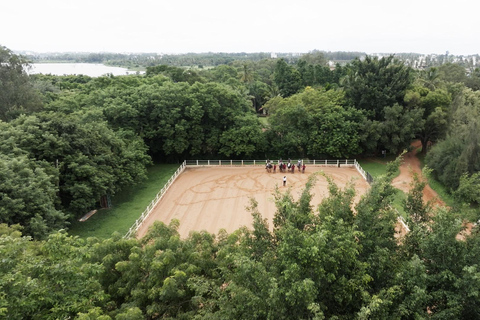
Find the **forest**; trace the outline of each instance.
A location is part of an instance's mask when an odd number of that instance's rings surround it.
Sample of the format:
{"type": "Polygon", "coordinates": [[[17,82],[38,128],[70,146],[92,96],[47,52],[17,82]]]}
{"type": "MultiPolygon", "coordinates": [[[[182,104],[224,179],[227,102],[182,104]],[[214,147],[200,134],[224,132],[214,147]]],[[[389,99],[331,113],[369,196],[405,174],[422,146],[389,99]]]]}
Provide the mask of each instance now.
{"type": "Polygon", "coordinates": [[[251,59],[232,54],[211,68],[194,68],[164,63],[146,66],[145,75],[89,77],[85,76],[28,75],[26,71],[31,60],[0,45],[0,258],[0,318],[14,319],[475,319],[480,318],[480,233],[475,223],[466,231],[466,225],[480,220],[480,138],[478,134],[480,114],[480,69],[446,61],[438,65],[419,69],[395,56],[348,58],[349,62],[330,66],[327,54],[315,51],[291,59],[258,54],[251,59]],[[230,234],[194,232],[185,240],[177,234],[178,222],[157,223],[143,239],[125,239],[118,232],[105,240],[68,235],[69,224],[99,205],[100,200],[146,179],[146,168],[153,163],[178,163],[186,159],[262,159],[279,157],[329,159],[381,156],[383,150],[396,157],[359,203],[353,206],[354,186],[341,189],[326,177],[312,177],[297,202],[288,191],[274,193],[277,210],[272,226],[268,226],[253,199],[249,210],[254,219],[253,229],[242,228],[230,234]],[[417,176],[404,203],[410,232],[400,239],[395,234],[396,216],[391,205],[396,190],[390,185],[403,155],[414,139],[420,140],[429,178],[439,181],[455,199],[454,207],[436,208],[422,200],[422,190],[428,181],[417,176]],[[310,190],[316,179],[327,179],[330,184],[329,197],[313,209],[310,190]]]}

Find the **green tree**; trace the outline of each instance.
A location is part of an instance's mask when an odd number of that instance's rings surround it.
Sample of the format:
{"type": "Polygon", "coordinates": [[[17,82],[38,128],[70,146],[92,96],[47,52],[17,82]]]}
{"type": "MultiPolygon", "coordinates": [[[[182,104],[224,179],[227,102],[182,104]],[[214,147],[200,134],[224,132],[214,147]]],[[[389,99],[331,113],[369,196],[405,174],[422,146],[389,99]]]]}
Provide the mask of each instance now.
{"type": "MultiPolygon", "coordinates": [[[[52,113],[39,113],[35,116],[23,116],[11,122],[12,130],[0,132],[2,139],[6,141],[12,141],[14,147],[23,150],[29,158],[47,162],[49,166],[57,168],[59,197],[66,212],[77,214],[82,214],[95,207],[100,198],[107,194],[113,194],[127,185],[134,184],[145,177],[145,165],[150,162],[145,146],[141,140],[130,132],[126,131],[116,132],[109,128],[106,122],[98,120],[101,116],[98,112],[69,114],[52,113]]],[[[55,176],[52,168],[47,173],[52,171],[55,176]]]]}
{"type": "Polygon", "coordinates": [[[356,207],[355,224],[359,233],[359,243],[363,246],[358,260],[367,263],[367,273],[372,276],[372,281],[369,286],[371,294],[379,294],[383,288],[387,288],[393,284],[393,276],[397,270],[398,262],[396,251],[395,226],[397,219],[397,214],[391,205],[396,191],[391,184],[392,179],[400,164],[402,157],[398,157],[395,161],[388,164],[386,175],[376,179],[367,193],[359,202],[356,207]]]}
{"type": "Polygon", "coordinates": [[[442,65],[438,67],[438,72],[440,80],[441,79],[448,82],[465,83],[467,80],[466,71],[465,67],[462,66],[458,64],[450,63],[451,62],[443,64],[442,65]]]}
{"type": "Polygon", "coordinates": [[[298,92],[302,88],[301,77],[300,73],[292,66],[288,65],[284,59],[279,59],[275,67],[274,77],[274,81],[279,90],[280,94],[284,97],[288,97],[298,92]]]}
{"type": "Polygon", "coordinates": [[[455,104],[452,117],[451,124],[445,139],[435,145],[427,155],[426,160],[428,166],[433,169],[433,176],[443,183],[446,187],[453,191],[457,189],[459,185],[460,177],[465,174],[471,175],[480,171],[480,166],[477,160],[480,155],[480,141],[477,134],[479,125],[478,124],[480,117],[480,94],[476,91],[469,89],[463,89],[454,100],[455,104]]]}
{"type": "Polygon", "coordinates": [[[269,139],[276,150],[282,150],[283,154],[304,156],[309,155],[316,157],[325,155],[335,157],[347,157],[361,152],[362,137],[367,136],[363,134],[365,117],[363,112],[350,107],[344,107],[345,101],[343,91],[321,89],[317,90],[307,87],[305,91],[285,99],[279,98],[271,101],[268,105],[270,115],[269,120],[270,125],[269,139]]]}
{"type": "Polygon", "coordinates": [[[87,262],[90,248],[84,241],[77,238],[69,237],[64,232],[51,234],[45,242],[36,242],[27,237],[21,237],[15,233],[8,235],[0,235],[0,254],[2,258],[2,263],[0,269],[0,315],[7,319],[49,319],[72,318],[79,313],[84,313],[93,308],[101,305],[107,298],[96,277],[101,267],[97,264],[87,262]]]}
{"type": "Polygon", "coordinates": [[[480,172],[477,172],[471,175],[464,174],[460,177],[458,189],[454,193],[455,198],[461,202],[469,204],[480,204],[480,172]]]}
{"type": "Polygon", "coordinates": [[[6,47],[0,46],[0,121],[9,121],[22,113],[27,113],[40,110],[42,106],[40,98],[34,89],[25,69],[28,68],[28,61],[23,57],[16,55],[6,47]]]}
{"type": "Polygon", "coordinates": [[[364,60],[356,59],[348,65],[347,75],[344,80],[344,85],[346,92],[346,96],[356,108],[369,111],[371,119],[382,121],[385,115],[384,107],[391,107],[396,103],[403,106],[403,101],[406,91],[411,83],[411,69],[393,56],[385,57],[380,59],[376,57],[366,56],[364,60]]]}
{"type": "Polygon", "coordinates": [[[424,126],[424,121],[422,118],[423,110],[419,109],[409,109],[395,103],[392,107],[388,106],[383,109],[384,119],[379,125],[381,129],[381,133],[380,142],[390,153],[397,154],[408,147],[413,138],[415,138],[415,133],[420,131],[424,126]]]}
{"type": "Polygon", "coordinates": [[[48,163],[42,161],[37,162],[28,158],[24,155],[8,155],[0,154],[0,223],[6,223],[10,225],[19,224],[23,226],[26,234],[38,239],[44,238],[48,233],[66,227],[68,216],[56,209],[57,195],[58,189],[57,185],[58,179],[58,171],[48,169],[48,163]],[[57,175],[49,175],[53,171],[57,175]]]}
{"type": "Polygon", "coordinates": [[[218,151],[228,157],[235,156],[239,157],[251,158],[253,155],[258,154],[264,149],[266,144],[265,137],[261,129],[261,125],[256,115],[249,114],[236,116],[234,119],[234,123],[232,127],[222,132],[220,138],[221,147],[218,151]]]}
{"type": "Polygon", "coordinates": [[[423,115],[424,125],[422,129],[416,133],[422,144],[422,153],[425,154],[429,143],[434,143],[445,137],[448,127],[448,123],[450,115],[451,95],[444,90],[440,89],[433,91],[431,91],[426,88],[420,88],[416,87],[414,90],[408,91],[405,97],[405,101],[410,108],[418,108],[423,109],[423,115]]]}

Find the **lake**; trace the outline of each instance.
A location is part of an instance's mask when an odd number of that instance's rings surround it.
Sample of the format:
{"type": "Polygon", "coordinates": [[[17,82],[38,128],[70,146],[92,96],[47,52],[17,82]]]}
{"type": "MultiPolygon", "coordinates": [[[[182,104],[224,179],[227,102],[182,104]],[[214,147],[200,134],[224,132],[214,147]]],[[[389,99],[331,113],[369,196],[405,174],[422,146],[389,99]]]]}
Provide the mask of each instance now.
{"type": "Polygon", "coordinates": [[[41,74],[64,75],[78,75],[83,74],[92,77],[99,77],[106,74],[112,74],[116,76],[121,75],[136,74],[136,71],[129,70],[125,68],[108,66],[102,64],[84,63],[35,63],[30,65],[33,67],[27,71],[30,74],[36,74],[41,73],[41,74]]]}

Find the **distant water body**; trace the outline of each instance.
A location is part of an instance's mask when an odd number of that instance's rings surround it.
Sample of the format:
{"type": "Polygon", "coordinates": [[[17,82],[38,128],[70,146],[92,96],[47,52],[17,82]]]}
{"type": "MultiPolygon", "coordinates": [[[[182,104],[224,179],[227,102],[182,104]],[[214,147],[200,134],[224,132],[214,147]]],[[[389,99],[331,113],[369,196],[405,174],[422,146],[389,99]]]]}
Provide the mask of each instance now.
{"type": "Polygon", "coordinates": [[[112,74],[116,76],[121,75],[136,74],[136,71],[132,71],[125,68],[108,66],[102,64],[82,63],[35,63],[30,65],[33,67],[27,72],[30,74],[37,74],[68,75],[80,75],[80,74],[92,77],[98,77],[102,76],[106,74],[112,74]]]}

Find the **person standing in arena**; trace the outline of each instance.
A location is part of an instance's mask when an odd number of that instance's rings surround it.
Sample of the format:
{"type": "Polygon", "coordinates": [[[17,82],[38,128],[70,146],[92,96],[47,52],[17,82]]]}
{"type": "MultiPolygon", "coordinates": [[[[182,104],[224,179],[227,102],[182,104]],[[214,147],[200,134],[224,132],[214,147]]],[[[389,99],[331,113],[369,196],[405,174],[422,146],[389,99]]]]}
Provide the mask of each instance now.
{"type": "Polygon", "coordinates": [[[285,175],[283,178],[283,185],[285,188],[286,184],[287,178],[285,175]]]}

